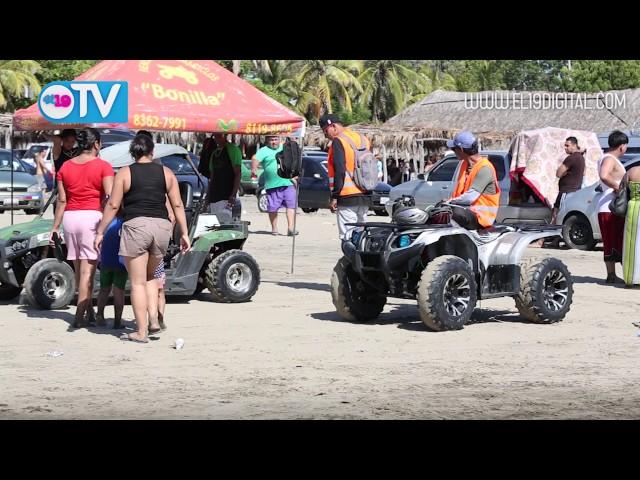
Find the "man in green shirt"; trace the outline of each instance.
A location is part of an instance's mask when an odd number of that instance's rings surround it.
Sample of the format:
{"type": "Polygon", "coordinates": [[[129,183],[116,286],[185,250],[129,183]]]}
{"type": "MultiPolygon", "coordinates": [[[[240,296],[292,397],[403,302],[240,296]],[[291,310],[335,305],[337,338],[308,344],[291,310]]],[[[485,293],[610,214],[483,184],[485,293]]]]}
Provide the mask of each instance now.
{"type": "Polygon", "coordinates": [[[252,158],[252,173],[254,176],[260,162],[263,168],[268,207],[267,209],[272,229],[272,235],[278,235],[277,220],[278,211],[282,207],[286,207],[286,212],[289,236],[297,235],[298,231],[294,231],[294,224],[295,210],[297,206],[296,201],[296,189],[292,181],[288,179],[282,178],[277,174],[278,164],[276,158],[276,154],[281,151],[283,147],[278,136],[266,136],[266,145],[258,150],[252,158]]]}
{"type": "Polygon", "coordinates": [[[236,196],[240,186],[241,176],[242,154],[238,146],[230,142],[228,142],[224,134],[215,134],[214,137],[217,147],[211,152],[209,159],[209,170],[210,174],[209,183],[209,193],[210,211],[218,216],[220,221],[231,221],[231,212],[236,200],[236,196]]]}

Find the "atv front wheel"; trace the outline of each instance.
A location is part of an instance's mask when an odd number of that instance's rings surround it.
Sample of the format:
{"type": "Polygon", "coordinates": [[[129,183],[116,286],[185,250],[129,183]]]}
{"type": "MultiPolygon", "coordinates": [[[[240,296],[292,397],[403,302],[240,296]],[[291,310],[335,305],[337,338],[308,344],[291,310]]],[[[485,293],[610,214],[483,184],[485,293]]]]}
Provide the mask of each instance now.
{"type": "Polygon", "coordinates": [[[516,306],[523,317],[534,323],[554,323],[562,320],[568,312],[572,303],[573,289],[573,282],[570,273],[564,263],[555,258],[546,258],[542,260],[530,259],[521,265],[520,278],[520,290],[519,295],[515,297],[516,306]]]}
{"type": "Polygon", "coordinates": [[[334,268],[331,279],[331,292],[332,300],[338,314],[347,321],[366,321],[374,319],[378,317],[386,304],[387,298],[363,282],[354,271],[349,261],[344,257],[338,261],[334,268]]]}
{"type": "Polygon", "coordinates": [[[25,292],[28,300],[32,305],[36,305],[43,309],[55,309],[65,307],[73,300],[76,288],[74,270],[66,263],[54,258],[46,258],[35,263],[28,271],[24,281],[25,292]]]}
{"type": "Polygon", "coordinates": [[[225,251],[210,262],[206,269],[204,279],[204,286],[209,289],[215,300],[219,302],[230,303],[247,302],[256,292],[260,282],[260,269],[254,258],[246,252],[236,249],[225,251]]]}
{"type": "Polygon", "coordinates": [[[418,305],[421,318],[424,324],[432,330],[438,331],[462,329],[469,320],[474,310],[477,299],[477,289],[474,273],[468,264],[461,258],[450,255],[446,255],[437,258],[429,263],[422,273],[417,294],[418,305]]]}

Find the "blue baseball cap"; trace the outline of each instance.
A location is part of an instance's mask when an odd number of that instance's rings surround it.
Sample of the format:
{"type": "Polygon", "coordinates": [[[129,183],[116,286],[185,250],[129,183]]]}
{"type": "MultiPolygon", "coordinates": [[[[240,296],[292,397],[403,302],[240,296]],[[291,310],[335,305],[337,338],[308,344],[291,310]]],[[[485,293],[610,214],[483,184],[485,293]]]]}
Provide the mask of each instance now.
{"type": "Polygon", "coordinates": [[[472,148],[473,144],[477,141],[475,137],[471,132],[467,131],[463,131],[458,133],[454,136],[453,140],[448,140],[446,144],[448,148],[454,148],[459,147],[465,149],[472,148]]]}

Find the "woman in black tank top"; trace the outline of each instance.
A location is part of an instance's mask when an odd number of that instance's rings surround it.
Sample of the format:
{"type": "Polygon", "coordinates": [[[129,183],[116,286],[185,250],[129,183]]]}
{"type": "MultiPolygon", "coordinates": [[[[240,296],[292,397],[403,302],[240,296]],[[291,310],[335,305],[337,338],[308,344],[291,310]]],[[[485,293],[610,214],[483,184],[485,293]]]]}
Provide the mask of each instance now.
{"type": "Polygon", "coordinates": [[[120,339],[148,343],[148,331],[159,331],[157,293],[157,287],[153,272],[164,258],[173,228],[170,222],[165,200],[168,198],[181,232],[180,242],[183,253],[190,248],[186,219],[177,180],[173,172],[161,165],[153,162],[153,140],[144,134],[135,137],[131,143],[130,152],[135,161],[133,165],[121,169],[116,175],[111,196],[105,208],[102,220],[97,232],[96,248],[100,248],[104,232],[115,216],[122,203],[124,208],[124,223],[122,227],[120,249],[119,254],[124,257],[131,284],[131,301],[137,325],[137,332],[123,335],[120,339]]]}

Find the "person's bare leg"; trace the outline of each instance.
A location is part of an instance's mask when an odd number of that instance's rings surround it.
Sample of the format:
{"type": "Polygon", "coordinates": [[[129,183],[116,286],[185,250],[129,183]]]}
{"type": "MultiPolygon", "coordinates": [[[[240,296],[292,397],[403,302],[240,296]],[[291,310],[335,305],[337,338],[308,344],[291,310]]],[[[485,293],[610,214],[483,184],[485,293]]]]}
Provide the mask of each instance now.
{"type": "Polygon", "coordinates": [[[157,330],[161,328],[158,322],[158,285],[157,281],[154,277],[154,272],[162,259],[157,257],[149,256],[147,267],[147,280],[146,285],[147,307],[149,326],[149,330],[157,330]]]}
{"type": "MultiPolygon", "coordinates": [[[[74,267],[75,281],[76,289],[79,293],[80,283],[80,268],[81,270],[80,264],[80,260],[73,260],[74,267]]],[[[76,305],[77,307],[77,303],[76,301],[76,305]]]]}
{"type": "Polygon", "coordinates": [[[271,225],[272,231],[272,233],[276,233],[278,232],[277,223],[278,216],[277,212],[274,213],[270,212],[268,214],[271,225]]]}
{"type": "Polygon", "coordinates": [[[90,292],[93,286],[93,279],[97,262],[88,260],[80,260],[80,274],[78,294],[78,303],[75,318],[76,326],[85,325],[89,322],[85,322],[85,314],[89,308],[93,308],[90,304],[91,299],[90,292]]]}
{"type": "Polygon", "coordinates": [[[146,252],[138,257],[124,257],[126,268],[128,272],[131,286],[131,301],[137,328],[137,332],[128,335],[131,337],[140,340],[146,340],[148,329],[146,284],[147,286],[147,264],[149,256],[148,252],[146,252]]]}
{"type": "MultiPolygon", "coordinates": [[[[161,285],[158,289],[158,322],[162,330],[166,329],[166,326],[164,322],[164,315],[166,304],[166,299],[164,289],[161,285]]],[[[159,286],[160,284],[159,280],[158,282],[159,286]]]]}
{"type": "MultiPolygon", "coordinates": [[[[111,287],[105,287],[100,290],[97,300],[97,309],[96,322],[98,326],[105,326],[104,313],[104,309],[108,302],[109,295],[111,291],[111,287]]],[[[114,289],[115,292],[115,286],[114,289]]]]}
{"type": "Polygon", "coordinates": [[[294,227],[295,227],[294,223],[295,219],[295,209],[289,208],[286,209],[286,214],[288,227],[288,231],[290,232],[294,231],[294,227]]]}
{"type": "Polygon", "coordinates": [[[114,328],[120,328],[122,325],[122,315],[124,307],[124,303],[125,299],[124,290],[113,286],[114,310],[114,316],[115,314],[114,323],[114,328]]]}

